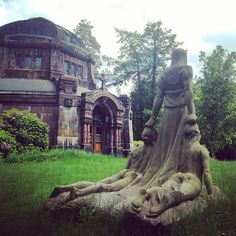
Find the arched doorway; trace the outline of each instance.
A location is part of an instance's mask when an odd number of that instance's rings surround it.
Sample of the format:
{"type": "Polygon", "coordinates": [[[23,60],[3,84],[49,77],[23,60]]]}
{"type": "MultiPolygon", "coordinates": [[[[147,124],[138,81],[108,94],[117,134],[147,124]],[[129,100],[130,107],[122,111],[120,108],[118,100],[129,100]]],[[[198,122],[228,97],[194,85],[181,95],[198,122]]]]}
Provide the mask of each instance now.
{"type": "Polygon", "coordinates": [[[93,151],[97,153],[107,153],[107,148],[110,144],[111,116],[110,112],[109,111],[104,105],[100,104],[94,107],[92,115],[93,119],[92,135],[93,139],[93,151]]]}
{"type": "Polygon", "coordinates": [[[81,138],[80,142],[81,144],[81,148],[89,151],[106,154],[122,155],[124,153],[124,149],[128,150],[128,148],[123,141],[128,139],[125,139],[124,130],[130,130],[128,121],[129,119],[130,110],[129,108],[131,103],[127,103],[125,99],[118,100],[115,96],[111,95],[109,92],[101,90],[95,90],[95,91],[82,94],[80,107],[81,111],[81,123],[80,130],[82,130],[81,138]],[[127,108],[123,107],[124,103],[127,108]]]}

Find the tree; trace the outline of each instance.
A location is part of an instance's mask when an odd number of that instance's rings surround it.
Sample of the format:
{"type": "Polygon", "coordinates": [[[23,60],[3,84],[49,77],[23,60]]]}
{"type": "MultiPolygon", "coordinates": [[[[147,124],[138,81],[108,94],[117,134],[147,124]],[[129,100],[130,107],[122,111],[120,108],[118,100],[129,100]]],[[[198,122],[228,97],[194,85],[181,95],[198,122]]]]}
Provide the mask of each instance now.
{"type": "Polygon", "coordinates": [[[197,107],[199,116],[199,121],[202,132],[202,139],[210,151],[213,156],[220,150],[224,148],[227,144],[231,144],[236,135],[235,127],[236,121],[236,83],[235,79],[236,73],[235,69],[236,57],[236,52],[229,52],[221,46],[217,46],[210,56],[203,52],[200,53],[200,62],[204,63],[201,71],[202,75],[197,82],[198,90],[198,103],[197,107]]]}
{"type": "Polygon", "coordinates": [[[131,93],[131,101],[133,114],[134,118],[133,120],[134,136],[134,140],[142,140],[141,133],[144,127],[145,122],[147,121],[150,116],[149,110],[146,109],[145,105],[147,102],[148,98],[150,98],[150,94],[149,87],[150,89],[149,83],[144,80],[140,80],[140,82],[135,84],[133,91],[131,93]],[[146,113],[144,112],[145,110],[146,112],[146,113]]]}
{"type": "Polygon", "coordinates": [[[134,82],[134,89],[131,94],[132,108],[134,115],[134,135],[136,139],[140,139],[145,121],[145,114],[151,113],[147,111],[152,109],[152,105],[155,95],[157,81],[166,66],[166,62],[170,57],[172,50],[182,43],[176,41],[176,35],[171,33],[171,31],[164,28],[159,20],[158,22],[151,22],[146,24],[143,33],[133,32],[119,29],[115,29],[118,37],[118,42],[120,45],[118,60],[114,62],[114,71],[113,84],[120,84],[132,79],[134,82]],[[146,110],[144,115],[145,108],[146,110]]]}
{"type": "Polygon", "coordinates": [[[144,80],[149,80],[156,81],[161,72],[166,68],[166,61],[170,59],[170,55],[174,48],[182,44],[181,42],[176,42],[176,35],[171,33],[171,30],[168,30],[162,27],[162,22],[158,21],[159,22],[151,22],[147,23],[144,29],[143,33],[128,31],[115,28],[116,34],[117,32],[118,42],[116,43],[120,44],[118,60],[111,60],[111,58],[108,58],[109,63],[113,62],[114,70],[113,84],[120,84],[128,80],[132,79],[136,79],[139,72],[144,80]],[[137,65],[140,68],[137,71],[137,65]]]}
{"type": "Polygon", "coordinates": [[[132,80],[138,79],[138,82],[141,78],[141,74],[143,70],[144,62],[143,58],[144,48],[144,43],[142,39],[142,35],[137,32],[138,31],[132,32],[128,31],[119,29],[115,29],[118,38],[119,38],[117,43],[121,44],[120,45],[119,51],[118,60],[115,61],[114,69],[115,79],[114,84],[120,84],[127,81],[127,80],[134,79],[132,80]]]}
{"type": "Polygon", "coordinates": [[[93,27],[89,21],[85,19],[82,19],[78,24],[74,30],[74,32],[83,42],[86,50],[96,62],[95,66],[95,70],[99,69],[99,68],[101,65],[100,50],[101,46],[100,45],[97,41],[95,37],[92,35],[92,31],[93,27]]]}
{"type": "Polygon", "coordinates": [[[143,114],[144,106],[144,102],[141,96],[142,90],[142,74],[144,69],[144,65],[145,65],[143,56],[144,52],[144,43],[142,37],[142,35],[137,32],[131,32],[124,30],[115,29],[119,40],[117,42],[121,44],[118,57],[119,61],[117,61],[115,66],[114,73],[116,76],[116,83],[124,82],[130,79],[134,80],[136,88],[138,95],[135,102],[136,108],[134,113],[136,129],[141,131],[143,128],[144,118],[143,114]]]}
{"type": "Polygon", "coordinates": [[[144,30],[143,37],[145,42],[146,64],[146,68],[148,75],[151,79],[151,93],[153,94],[155,93],[155,89],[156,83],[158,77],[158,73],[162,72],[166,67],[166,60],[170,60],[170,56],[173,49],[182,44],[181,42],[177,42],[176,39],[176,35],[171,33],[171,29],[167,30],[167,29],[162,27],[162,22],[160,21],[156,21],[158,22],[151,22],[147,23],[144,30]]]}

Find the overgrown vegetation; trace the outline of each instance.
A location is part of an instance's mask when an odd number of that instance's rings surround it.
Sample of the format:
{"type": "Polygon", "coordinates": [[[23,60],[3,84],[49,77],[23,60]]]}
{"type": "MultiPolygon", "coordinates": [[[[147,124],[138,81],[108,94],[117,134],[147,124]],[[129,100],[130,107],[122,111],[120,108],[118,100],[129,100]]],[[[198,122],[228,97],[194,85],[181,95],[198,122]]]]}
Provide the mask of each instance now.
{"type": "Polygon", "coordinates": [[[177,236],[198,235],[235,235],[236,229],[235,221],[236,211],[236,162],[222,162],[211,159],[212,172],[214,183],[228,196],[231,201],[219,203],[218,205],[212,205],[208,210],[203,213],[196,213],[192,216],[178,222],[172,226],[156,228],[138,224],[134,219],[125,219],[125,222],[119,222],[118,220],[109,218],[107,214],[96,213],[95,215],[90,212],[84,211],[83,216],[79,222],[56,221],[47,213],[43,211],[43,204],[48,197],[53,188],[57,185],[64,185],[83,180],[94,181],[116,174],[125,166],[127,159],[88,153],[76,150],[52,150],[46,153],[52,157],[47,160],[42,162],[15,163],[9,164],[4,162],[0,163],[0,235],[28,235],[26,236],[35,235],[97,235],[173,235],[177,236]]]}
{"type": "MultiPolygon", "coordinates": [[[[8,132],[4,130],[0,130],[0,146],[1,144],[3,145],[4,143],[10,145],[11,149],[14,150],[16,149],[16,145],[17,143],[15,138],[8,132]]],[[[1,149],[2,149],[1,147],[0,151],[1,149]]],[[[1,154],[1,151],[0,152],[1,154]]]]}
{"type": "MultiPolygon", "coordinates": [[[[235,128],[236,120],[236,72],[235,68],[236,58],[236,52],[229,52],[221,46],[217,46],[209,56],[205,52],[201,52],[199,61],[203,63],[202,71],[202,76],[198,78],[195,85],[196,101],[197,114],[199,118],[199,124],[202,136],[202,140],[213,156],[228,145],[232,145],[234,140],[236,139],[236,132],[235,128]]],[[[234,148],[236,153],[236,145],[234,148]]]]}
{"type": "MultiPolygon", "coordinates": [[[[18,153],[14,153],[10,154],[8,158],[4,162],[11,163],[16,163],[33,162],[52,161],[54,161],[58,159],[67,158],[73,158],[75,157],[80,158],[91,157],[91,156],[99,158],[105,157],[101,154],[88,153],[82,150],[73,149],[69,149],[64,151],[63,149],[57,149],[47,150],[42,152],[39,148],[31,148],[33,149],[19,154],[18,153]]],[[[105,156],[107,157],[109,157],[110,156],[105,156]]]]}
{"type": "Polygon", "coordinates": [[[9,163],[18,163],[29,162],[33,161],[40,162],[46,160],[54,160],[58,158],[58,154],[56,153],[54,156],[54,152],[49,150],[42,152],[40,148],[32,146],[33,147],[28,146],[28,151],[20,152],[22,153],[13,152],[9,154],[5,161],[9,163]]]}
{"type": "Polygon", "coordinates": [[[11,150],[19,152],[19,153],[30,150],[33,150],[35,147],[42,150],[47,148],[49,143],[48,134],[48,126],[35,115],[26,110],[18,110],[13,108],[9,110],[2,113],[0,119],[0,143],[3,144],[4,142],[11,145],[11,150]]]}

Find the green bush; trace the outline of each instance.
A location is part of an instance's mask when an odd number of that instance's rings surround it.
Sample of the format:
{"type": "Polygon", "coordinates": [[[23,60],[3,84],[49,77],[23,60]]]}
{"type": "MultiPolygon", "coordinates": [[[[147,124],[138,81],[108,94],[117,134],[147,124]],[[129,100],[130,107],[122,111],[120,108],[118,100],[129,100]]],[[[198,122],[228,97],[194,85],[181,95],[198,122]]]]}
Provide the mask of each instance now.
{"type": "Polygon", "coordinates": [[[12,146],[10,147],[14,150],[16,147],[16,140],[13,136],[12,137],[10,133],[4,130],[0,130],[0,144],[5,142],[6,143],[12,146]]]}
{"type": "Polygon", "coordinates": [[[29,151],[29,149],[26,151],[22,151],[22,148],[20,154],[15,152],[11,153],[5,161],[9,163],[18,163],[29,162],[34,161],[39,162],[50,159],[54,159],[53,158],[48,151],[42,151],[40,148],[32,146],[29,148],[31,148],[29,151]]]}
{"type": "Polygon", "coordinates": [[[48,126],[35,115],[25,110],[18,110],[13,108],[1,114],[0,129],[8,132],[12,136],[14,137],[17,143],[16,147],[19,152],[32,149],[32,147],[37,147],[41,149],[47,148],[49,143],[48,134],[48,126]]]}
{"type": "MultiPolygon", "coordinates": [[[[9,132],[2,130],[0,130],[0,157],[4,156],[5,153],[6,155],[6,146],[8,146],[9,150],[9,152],[11,152],[15,150],[16,148],[17,143],[16,142],[15,138],[11,136],[9,132]]],[[[8,153],[7,154],[8,156],[8,153]]]]}

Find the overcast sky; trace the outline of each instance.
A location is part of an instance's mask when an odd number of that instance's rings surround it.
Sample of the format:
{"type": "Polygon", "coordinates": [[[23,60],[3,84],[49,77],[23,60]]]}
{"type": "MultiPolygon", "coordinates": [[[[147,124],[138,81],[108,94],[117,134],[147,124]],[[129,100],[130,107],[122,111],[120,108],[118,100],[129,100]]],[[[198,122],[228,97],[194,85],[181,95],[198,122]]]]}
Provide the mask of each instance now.
{"type": "Polygon", "coordinates": [[[188,50],[188,54],[189,62],[193,67],[195,74],[199,71],[200,66],[198,62],[198,56],[200,51],[210,52],[219,44],[230,50],[236,50],[236,0],[230,0],[160,0],[74,0],[0,0],[0,26],[10,22],[18,20],[27,19],[31,17],[44,17],[72,31],[81,19],[88,19],[94,27],[93,34],[101,45],[101,53],[110,56],[116,56],[118,46],[116,43],[117,39],[114,31],[114,27],[142,32],[145,24],[150,21],[162,21],[163,25],[177,35],[177,40],[184,42],[182,47],[188,50]]]}

